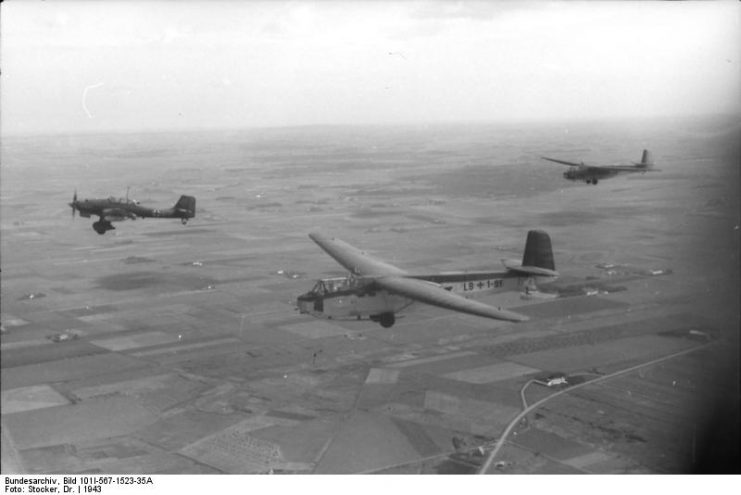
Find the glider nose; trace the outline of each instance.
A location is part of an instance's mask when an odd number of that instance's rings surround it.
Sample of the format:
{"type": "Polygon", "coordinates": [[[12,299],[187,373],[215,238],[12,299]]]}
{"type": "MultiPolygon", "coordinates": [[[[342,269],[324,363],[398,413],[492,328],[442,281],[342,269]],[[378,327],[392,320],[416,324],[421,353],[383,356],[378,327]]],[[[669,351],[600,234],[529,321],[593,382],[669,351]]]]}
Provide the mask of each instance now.
{"type": "Polygon", "coordinates": [[[299,295],[296,300],[295,303],[296,308],[300,313],[305,314],[309,312],[310,304],[311,306],[309,295],[308,293],[304,293],[306,294],[299,295]]]}
{"type": "Polygon", "coordinates": [[[323,299],[319,296],[311,292],[307,292],[297,297],[296,302],[296,307],[301,314],[307,314],[316,315],[323,312],[323,299]]]}

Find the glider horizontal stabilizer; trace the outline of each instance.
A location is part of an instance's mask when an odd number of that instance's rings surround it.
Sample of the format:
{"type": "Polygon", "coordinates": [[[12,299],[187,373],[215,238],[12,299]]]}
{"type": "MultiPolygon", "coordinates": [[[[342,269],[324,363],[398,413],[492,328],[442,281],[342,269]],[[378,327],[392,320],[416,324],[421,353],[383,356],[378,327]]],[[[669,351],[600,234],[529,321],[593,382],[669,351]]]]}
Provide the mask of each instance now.
{"type": "Polygon", "coordinates": [[[557,271],[535,266],[525,266],[514,260],[503,260],[502,262],[506,269],[516,272],[528,275],[535,276],[557,277],[560,275],[557,271]]]}

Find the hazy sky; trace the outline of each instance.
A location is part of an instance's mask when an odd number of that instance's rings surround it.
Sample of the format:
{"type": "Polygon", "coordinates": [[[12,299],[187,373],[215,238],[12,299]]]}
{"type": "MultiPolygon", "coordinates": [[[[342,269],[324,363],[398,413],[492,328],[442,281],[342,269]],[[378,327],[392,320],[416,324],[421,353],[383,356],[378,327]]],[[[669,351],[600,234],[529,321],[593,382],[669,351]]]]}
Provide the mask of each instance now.
{"type": "Polygon", "coordinates": [[[10,0],[2,3],[0,57],[2,65],[1,107],[2,133],[207,128],[292,125],[569,119],[715,113],[739,111],[739,58],[741,9],[738,2],[429,2],[312,1],[274,2],[62,1],[48,2],[10,0]]]}

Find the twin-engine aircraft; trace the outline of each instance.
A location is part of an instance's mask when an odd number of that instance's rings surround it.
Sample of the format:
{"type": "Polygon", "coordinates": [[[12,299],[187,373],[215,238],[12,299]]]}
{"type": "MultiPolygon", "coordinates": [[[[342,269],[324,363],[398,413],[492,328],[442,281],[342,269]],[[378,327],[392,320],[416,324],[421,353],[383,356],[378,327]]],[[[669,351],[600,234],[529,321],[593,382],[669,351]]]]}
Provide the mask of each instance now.
{"type": "Polygon", "coordinates": [[[563,174],[564,178],[574,181],[584,181],[588,184],[592,184],[596,185],[600,179],[607,179],[623,173],[658,171],[660,170],[653,168],[654,164],[650,152],[644,148],[641,162],[634,162],[630,164],[602,165],[589,165],[582,162],[574,162],[562,160],[541,156],[542,159],[572,167],[563,174]]]}
{"type": "Polygon", "coordinates": [[[72,202],[68,204],[72,209],[72,214],[74,219],[75,211],[79,211],[81,217],[89,218],[93,215],[99,216],[100,220],[93,223],[92,227],[97,233],[102,235],[109,230],[116,229],[110,222],[141,218],[180,218],[182,224],[186,224],[189,218],[195,217],[195,209],[196,199],[192,196],[182,195],[173,208],[159,209],[149,208],[142,206],[137,201],[127,198],[116,198],[112,196],[105,199],[90,199],[78,200],[76,190],[72,202]]]}
{"type": "Polygon", "coordinates": [[[551,280],[558,276],[554,264],[550,237],[545,231],[531,230],[528,234],[522,262],[503,260],[506,271],[476,272],[460,272],[428,275],[422,274],[413,274],[374,258],[341,240],[313,233],[308,236],[351,273],[348,277],[320,279],[312,290],[298,297],[296,306],[300,312],[318,317],[332,319],[369,319],[378,323],[386,329],[395,323],[395,315],[415,302],[420,302],[460,312],[493,319],[517,322],[528,320],[527,316],[468,299],[463,296],[482,291],[502,292],[526,290],[532,288],[536,280],[551,280]]]}

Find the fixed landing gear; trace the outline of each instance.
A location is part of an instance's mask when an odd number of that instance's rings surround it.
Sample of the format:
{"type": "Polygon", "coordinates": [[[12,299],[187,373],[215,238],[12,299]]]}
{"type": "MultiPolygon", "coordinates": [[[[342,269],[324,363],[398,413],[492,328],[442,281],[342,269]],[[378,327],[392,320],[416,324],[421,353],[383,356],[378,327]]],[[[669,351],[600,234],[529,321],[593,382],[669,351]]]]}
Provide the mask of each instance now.
{"type": "Polygon", "coordinates": [[[106,221],[97,221],[92,224],[92,228],[100,235],[102,235],[109,230],[111,230],[115,229],[111,223],[106,221]]]}
{"type": "Polygon", "coordinates": [[[395,321],[395,315],[392,313],[381,313],[383,314],[371,316],[370,318],[372,321],[376,321],[384,328],[389,328],[394,325],[395,321]]]}
{"type": "Polygon", "coordinates": [[[188,219],[186,218],[181,218],[181,223],[184,225],[186,225],[188,221],[188,219]]]}
{"type": "Polygon", "coordinates": [[[586,183],[589,184],[597,185],[598,181],[598,179],[597,178],[593,178],[592,179],[588,179],[587,178],[586,183]]]}

